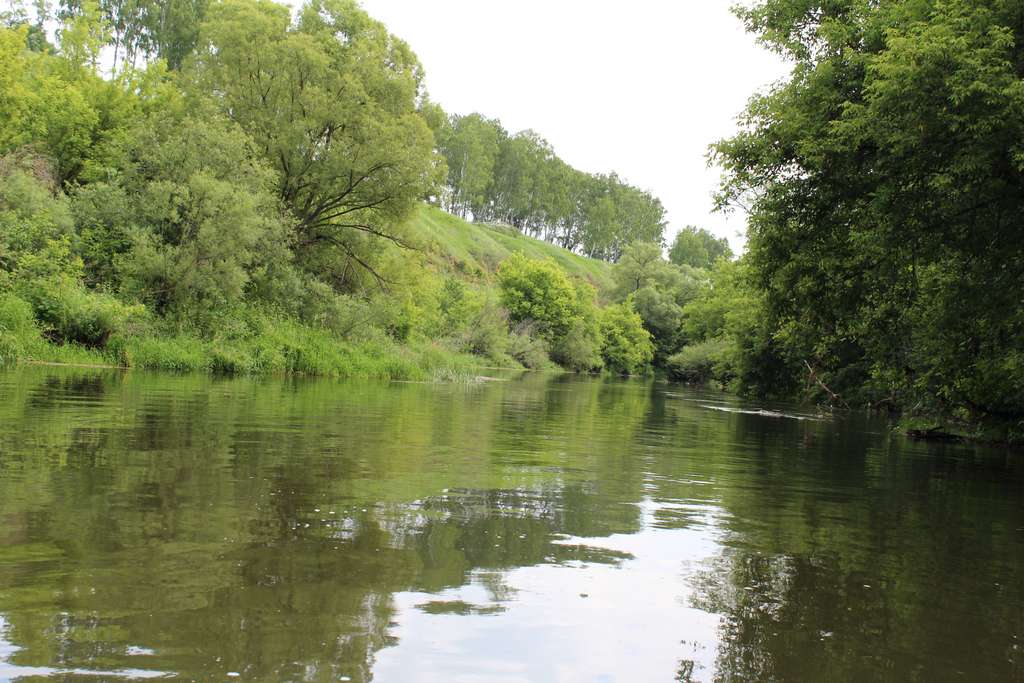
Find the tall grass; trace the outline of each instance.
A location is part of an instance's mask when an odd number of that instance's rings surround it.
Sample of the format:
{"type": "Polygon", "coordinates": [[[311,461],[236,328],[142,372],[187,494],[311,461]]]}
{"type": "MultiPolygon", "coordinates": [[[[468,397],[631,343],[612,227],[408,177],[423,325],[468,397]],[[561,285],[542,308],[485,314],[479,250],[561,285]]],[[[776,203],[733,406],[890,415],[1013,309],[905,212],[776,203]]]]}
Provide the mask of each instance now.
{"type": "Polygon", "coordinates": [[[454,351],[441,344],[420,340],[399,344],[385,337],[372,341],[350,342],[339,339],[330,332],[287,319],[260,319],[248,333],[224,338],[204,339],[189,334],[152,328],[114,336],[103,349],[89,348],[71,343],[59,344],[48,341],[33,317],[31,306],[12,295],[5,295],[0,298],[0,363],[27,362],[49,362],[82,365],[111,365],[174,372],[208,372],[218,374],[289,374],[343,378],[368,378],[415,381],[467,381],[483,361],[478,357],[454,351]]]}

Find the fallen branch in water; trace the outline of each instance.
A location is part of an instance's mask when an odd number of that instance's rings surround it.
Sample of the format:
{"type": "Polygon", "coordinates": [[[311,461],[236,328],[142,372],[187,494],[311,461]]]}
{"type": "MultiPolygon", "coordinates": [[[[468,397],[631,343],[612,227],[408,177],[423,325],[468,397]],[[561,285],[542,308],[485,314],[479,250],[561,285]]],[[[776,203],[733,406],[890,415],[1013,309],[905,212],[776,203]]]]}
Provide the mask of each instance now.
{"type": "Polygon", "coordinates": [[[809,374],[809,380],[813,381],[825,391],[829,396],[831,402],[841,404],[845,409],[849,410],[850,408],[849,404],[840,396],[829,388],[818,376],[817,373],[807,360],[803,361],[808,370],[809,374]]]}

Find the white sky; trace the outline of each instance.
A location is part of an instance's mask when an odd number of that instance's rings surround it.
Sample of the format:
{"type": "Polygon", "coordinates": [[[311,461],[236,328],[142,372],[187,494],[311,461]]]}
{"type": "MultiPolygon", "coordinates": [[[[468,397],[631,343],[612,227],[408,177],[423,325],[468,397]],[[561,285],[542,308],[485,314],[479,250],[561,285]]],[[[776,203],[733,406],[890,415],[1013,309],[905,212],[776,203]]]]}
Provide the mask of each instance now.
{"type": "Polygon", "coordinates": [[[500,120],[511,133],[530,127],[551,143],[560,157],[572,165],[587,172],[617,171],[625,180],[658,196],[669,211],[669,239],[682,226],[695,223],[729,239],[735,251],[743,245],[744,216],[712,214],[712,196],[721,172],[706,165],[707,145],[735,130],[735,119],[752,93],[789,72],[781,60],[759,47],[729,10],[734,0],[633,0],[629,3],[593,0],[362,0],[363,8],[410,44],[425,66],[427,91],[446,111],[463,114],[475,111],[500,120]]]}

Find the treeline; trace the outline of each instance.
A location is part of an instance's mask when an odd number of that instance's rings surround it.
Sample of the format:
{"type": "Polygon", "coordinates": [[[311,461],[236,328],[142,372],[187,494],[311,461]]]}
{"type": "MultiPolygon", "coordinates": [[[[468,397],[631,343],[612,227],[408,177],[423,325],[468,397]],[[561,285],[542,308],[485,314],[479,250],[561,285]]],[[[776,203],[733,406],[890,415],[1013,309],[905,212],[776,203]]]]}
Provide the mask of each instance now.
{"type": "MultiPolygon", "coordinates": [[[[67,0],[51,11],[46,2],[6,13],[0,31],[0,359],[95,360],[147,367],[421,378],[431,372],[468,374],[481,357],[503,365],[643,372],[654,351],[638,316],[626,306],[604,306],[592,286],[569,278],[552,263],[513,259],[494,276],[438,271],[413,221],[426,198],[445,196],[446,161],[428,121],[437,110],[424,96],[422,67],[408,46],[349,0],[309,0],[295,16],[286,5],[258,0],[179,2],[67,0]]],[[[590,251],[613,259],[626,238],[620,229],[588,242],[590,251]]],[[[599,193],[632,198],[632,189],[607,179],[599,193]]],[[[605,197],[609,211],[627,211],[605,197]]],[[[540,221],[532,208],[523,220],[540,221]]]]}
{"type": "Polygon", "coordinates": [[[659,199],[622,181],[616,174],[590,174],[574,169],[557,156],[549,143],[531,130],[510,134],[497,119],[488,119],[478,114],[448,116],[436,105],[427,105],[426,112],[439,148],[447,163],[447,178],[438,202],[443,208],[465,219],[508,224],[523,232],[593,258],[616,262],[626,247],[635,242],[661,242],[666,223],[664,209],[659,199]]]}

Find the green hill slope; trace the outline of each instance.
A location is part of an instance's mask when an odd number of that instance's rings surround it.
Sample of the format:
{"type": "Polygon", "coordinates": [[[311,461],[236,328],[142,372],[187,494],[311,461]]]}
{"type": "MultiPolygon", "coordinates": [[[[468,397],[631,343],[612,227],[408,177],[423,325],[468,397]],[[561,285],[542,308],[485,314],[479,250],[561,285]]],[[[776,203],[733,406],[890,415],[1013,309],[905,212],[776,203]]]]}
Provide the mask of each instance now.
{"type": "MultiPolygon", "coordinates": [[[[134,325],[115,332],[105,344],[89,347],[74,343],[58,343],[44,334],[48,328],[36,320],[31,305],[9,292],[0,291],[0,365],[18,361],[86,365],[108,365],[172,371],[206,371],[223,374],[285,374],[414,380],[474,377],[480,363],[517,362],[503,350],[509,342],[503,338],[488,354],[472,349],[463,337],[473,336],[465,329],[446,330],[437,310],[437,283],[421,279],[428,274],[410,267],[411,280],[401,282],[399,293],[386,292],[370,303],[342,297],[325,311],[324,323],[305,321],[257,306],[239,305],[225,313],[231,321],[211,334],[198,334],[180,321],[140,314],[134,325]],[[405,336],[398,338],[389,328],[397,329],[406,324],[405,336]],[[398,295],[404,302],[389,307],[389,299],[398,295]]],[[[611,264],[577,255],[554,245],[519,234],[512,229],[471,224],[431,206],[420,206],[406,227],[410,240],[420,246],[427,270],[473,283],[476,292],[497,290],[494,274],[501,262],[518,251],[533,259],[552,258],[569,276],[590,282],[600,293],[611,289],[611,264]]],[[[489,323],[507,333],[503,318],[485,320],[487,311],[479,309],[472,333],[489,323]]],[[[400,260],[411,255],[382,242],[400,260]]]]}
{"type": "Polygon", "coordinates": [[[442,269],[471,275],[492,274],[501,262],[515,252],[523,252],[527,257],[536,259],[551,258],[571,276],[587,280],[602,292],[612,288],[611,263],[580,256],[553,244],[526,236],[510,228],[469,223],[434,207],[424,205],[418,211],[409,227],[413,235],[426,244],[431,259],[442,269]]]}

